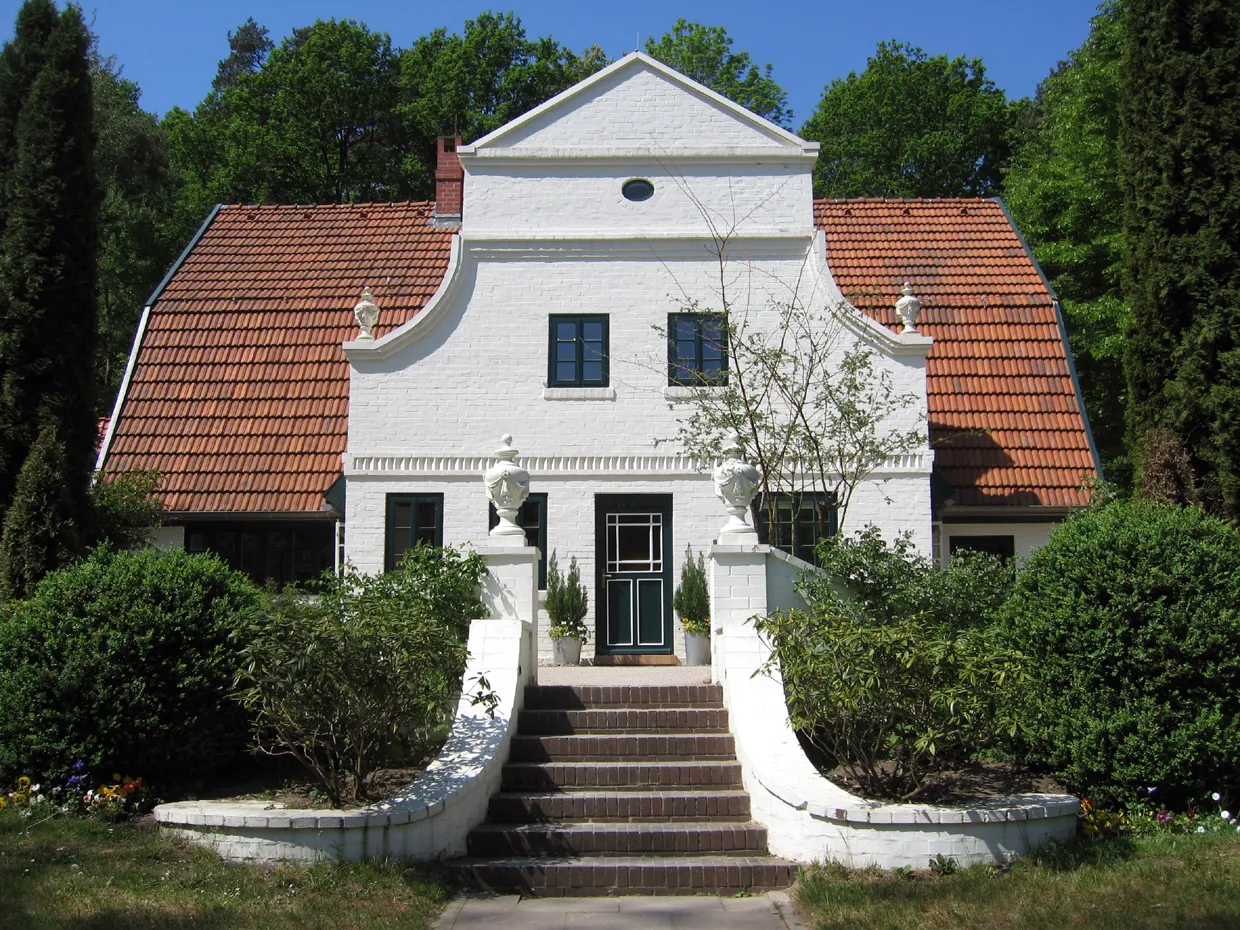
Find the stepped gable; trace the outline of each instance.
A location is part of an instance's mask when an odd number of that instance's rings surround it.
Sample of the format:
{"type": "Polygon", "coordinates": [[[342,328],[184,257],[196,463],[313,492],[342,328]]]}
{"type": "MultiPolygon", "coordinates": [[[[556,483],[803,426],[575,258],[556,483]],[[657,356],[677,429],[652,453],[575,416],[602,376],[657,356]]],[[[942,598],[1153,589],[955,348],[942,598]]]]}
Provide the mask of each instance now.
{"type": "Polygon", "coordinates": [[[528,686],[499,793],[490,798],[488,819],[468,834],[468,857],[446,862],[447,873],[461,886],[481,890],[539,896],[601,896],[647,894],[730,894],[786,888],[796,875],[797,863],[766,855],[767,829],[752,820],[719,685],[677,686],[528,686]]]}
{"type": "Polygon", "coordinates": [[[939,200],[844,200],[815,202],[816,224],[825,231],[828,263],[843,294],[853,304],[897,332],[900,327],[893,308],[903,282],[910,282],[923,307],[918,329],[936,339],[926,362],[930,438],[936,454],[935,473],[952,488],[951,496],[959,506],[1023,505],[1082,506],[1089,502],[1081,482],[1099,473],[1051,293],[1005,210],[997,200],[943,199],[939,200]]]}
{"type": "MultiPolygon", "coordinates": [[[[404,323],[426,304],[446,274],[452,230],[431,227],[429,202],[322,206],[224,206],[214,216],[155,298],[130,378],[105,451],[104,474],[144,468],[160,472],[165,506],[171,512],[319,512],[323,494],[339,474],[347,433],[348,367],[339,345],[357,333],[351,309],[368,283],[382,311],[376,337],[404,323]]],[[[1080,506],[1087,501],[1080,482],[1098,472],[1049,290],[1000,204],[990,200],[816,201],[816,223],[826,232],[828,261],[842,292],[860,308],[894,329],[898,288],[908,279],[923,304],[922,329],[936,339],[927,361],[931,438],[936,450],[936,473],[948,482],[957,505],[1080,506]]]]}

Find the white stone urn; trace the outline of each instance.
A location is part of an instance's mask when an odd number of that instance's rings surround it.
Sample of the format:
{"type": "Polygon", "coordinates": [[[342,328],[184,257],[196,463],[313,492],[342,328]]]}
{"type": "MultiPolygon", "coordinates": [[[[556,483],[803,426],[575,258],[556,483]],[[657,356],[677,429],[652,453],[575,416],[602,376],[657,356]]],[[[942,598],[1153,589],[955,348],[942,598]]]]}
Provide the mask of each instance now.
{"type": "Polygon", "coordinates": [[[903,296],[898,300],[895,307],[897,315],[903,323],[902,333],[918,333],[916,326],[921,310],[921,303],[914,295],[913,289],[910,283],[905,282],[901,292],[903,296]]]}
{"type": "Polygon", "coordinates": [[[739,434],[732,434],[723,449],[725,460],[713,471],[713,478],[718,498],[724,503],[730,519],[720,532],[720,543],[734,543],[757,542],[757,532],[748,520],[750,505],[759,490],[761,477],[757,469],[740,458],[743,451],[739,434]]]}
{"type": "Polygon", "coordinates": [[[380,309],[374,302],[371,290],[367,286],[363,292],[362,299],[354,308],[354,315],[360,331],[358,340],[374,340],[372,331],[378,320],[380,309]]]}
{"type": "Polygon", "coordinates": [[[516,522],[517,515],[529,492],[529,471],[515,462],[518,450],[512,446],[512,435],[506,434],[501,439],[502,445],[494,454],[498,461],[485,472],[484,480],[488,496],[496,508],[499,520],[496,526],[490,531],[490,535],[517,545],[524,545],[525,532],[516,522]]]}

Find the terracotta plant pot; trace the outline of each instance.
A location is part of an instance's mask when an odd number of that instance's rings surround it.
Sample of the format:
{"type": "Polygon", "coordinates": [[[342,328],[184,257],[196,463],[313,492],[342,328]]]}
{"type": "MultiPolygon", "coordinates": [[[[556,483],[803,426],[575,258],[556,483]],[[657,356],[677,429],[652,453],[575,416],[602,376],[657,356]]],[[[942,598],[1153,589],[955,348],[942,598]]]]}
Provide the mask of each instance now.
{"type": "Polygon", "coordinates": [[[690,666],[705,666],[711,664],[711,657],[710,638],[709,634],[697,634],[685,631],[685,642],[686,664],[690,666]]]}
{"type": "Polygon", "coordinates": [[[581,639],[567,637],[552,640],[553,646],[553,664],[559,666],[579,664],[582,644],[581,639]]]}

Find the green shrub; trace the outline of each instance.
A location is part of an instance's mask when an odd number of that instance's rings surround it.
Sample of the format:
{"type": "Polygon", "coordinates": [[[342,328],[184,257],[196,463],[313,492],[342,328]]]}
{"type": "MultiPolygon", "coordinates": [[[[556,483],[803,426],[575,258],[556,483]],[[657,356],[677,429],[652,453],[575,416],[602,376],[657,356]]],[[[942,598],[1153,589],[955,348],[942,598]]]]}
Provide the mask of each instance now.
{"type": "Polygon", "coordinates": [[[319,781],[335,806],[367,795],[369,777],[382,765],[418,760],[444,728],[461,690],[470,620],[485,616],[477,588],[486,568],[481,556],[420,546],[407,553],[396,571],[375,577],[348,570],[338,577],[325,577],[318,596],[311,598],[289,592],[271,597],[267,614],[255,616],[236,633],[243,660],[236,684],[239,700],[255,717],[256,748],[269,755],[292,755],[319,781]]]}
{"type": "Polygon", "coordinates": [[[160,481],[156,472],[137,470],[118,474],[104,481],[102,477],[91,487],[91,527],[92,545],[106,544],[117,549],[136,549],[151,545],[154,528],[161,524],[161,503],[156,493],[160,481]]]}
{"type": "Polygon", "coordinates": [[[567,576],[559,570],[556,553],[554,549],[548,564],[545,606],[549,620],[548,636],[553,639],[577,638],[584,644],[588,639],[588,630],[584,621],[588,611],[588,592],[586,586],[580,582],[580,576],[576,558],[572,556],[567,576]]]}
{"type": "Polygon", "coordinates": [[[1116,502],[1070,517],[1019,571],[1016,587],[1004,611],[1010,642],[1030,655],[1035,687],[1028,689],[1026,708],[1031,726],[1025,751],[1031,760],[1056,769],[1071,787],[1101,801],[1122,801],[1156,786],[1162,803],[1193,799],[1240,783],[1240,537],[1232,526],[1195,510],[1148,502],[1116,502]]]}
{"type": "Polygon", "coordinates": [[[916,553],[906,538],[887,545],[872,528],[851,539],[823,541],[816,552],[824,572],[802,576],[801,587],[811,608],[782,612],[754,620],[760,633],[770,641],[781,670],[793,727],[822,752],[829,767],[842,766],[869,797],[908,800],[921,793],[926,775],[996,746],[1019,727],[1008,693],[1021,687],[1026,677],[1024,657],[1002,643],[995,620],[1011,577],[1010,569],[991,556],[955,558],[950,569],[942,572],[916,553]]]}
{"type": "Polygon", "coordinates": [[[699,553],[695,560],[691,547],[687,547],[685,560],[682,566],[681,579],[673,595],[673,609],[675,616],[679,617],[686,632],[701,636],[710,635],[710,606],[707,579],[703,555],[699,553]]]}
{"type": "Polygon", "coordinates": [[[7,619],[0,622],[0,780],[30,773],[43,777],[66,777],[75,762],[82,759],[95,773],[123,772],[162,785],[184,781],[234,760],[245,745],[249,727],[243,711],[228,695],[237,659],[230,635],[241,618],[261,605],[260,592],[214,557],[164,550],[145,550],[133,555],[105,549],[44,579],[31,599],[14,605],[7,619]]]}

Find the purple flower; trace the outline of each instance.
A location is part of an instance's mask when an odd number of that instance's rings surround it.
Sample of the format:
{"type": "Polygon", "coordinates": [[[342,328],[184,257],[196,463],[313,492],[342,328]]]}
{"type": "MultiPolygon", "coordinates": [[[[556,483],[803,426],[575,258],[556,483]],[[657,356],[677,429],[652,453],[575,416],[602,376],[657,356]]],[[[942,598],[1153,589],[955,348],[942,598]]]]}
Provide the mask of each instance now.
{"type": "Polygon", "coordinates": [[[1156,820],[1160,823],[1169,823],[1173,818],[1172,814],[1167,811],[1161,811],[1156,816],[1156,820]]]}
{"type": "Polygon", "coordinates": [[[76,772],[83,772],[86,766],[83,760],[78,760],[72,765],[72,770],[76,772]]]}
{"type": "Polygon", "coordinates": [[[1157,791],[1157,787],[1153,787],[1147,787],[1147,794],[1151,795],[1157,791]]]}

